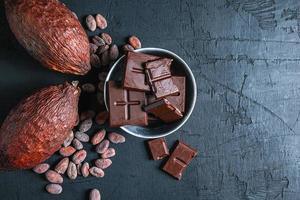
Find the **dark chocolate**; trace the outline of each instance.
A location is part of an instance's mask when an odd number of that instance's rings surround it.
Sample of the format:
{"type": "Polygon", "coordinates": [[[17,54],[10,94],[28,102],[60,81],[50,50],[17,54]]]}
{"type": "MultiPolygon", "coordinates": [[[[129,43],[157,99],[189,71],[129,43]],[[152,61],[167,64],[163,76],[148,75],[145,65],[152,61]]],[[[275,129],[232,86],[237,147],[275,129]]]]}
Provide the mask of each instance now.
{"type": "Polygon", "coordinates": [[[148,141],[148,145],[153,159],[155,160],[159,160],[164,158],[168,156],[169,154],[169,150],[167,146],[166,142],[164,138],[156,138],[158,139],[150,140],[148,141]]]}
{"type": "Polygon", "coordinates": [[[144,126],[148,125],[148,118],[147,113],[143,111],[142,107],[145,103],[145,92],[131,91],[127,90],[120,87],[113,81],[108,82],[109,100],[109,111],[110,115],[109,120],[111,127],[117,127],[125,125],[135,125],[144,126]]]}

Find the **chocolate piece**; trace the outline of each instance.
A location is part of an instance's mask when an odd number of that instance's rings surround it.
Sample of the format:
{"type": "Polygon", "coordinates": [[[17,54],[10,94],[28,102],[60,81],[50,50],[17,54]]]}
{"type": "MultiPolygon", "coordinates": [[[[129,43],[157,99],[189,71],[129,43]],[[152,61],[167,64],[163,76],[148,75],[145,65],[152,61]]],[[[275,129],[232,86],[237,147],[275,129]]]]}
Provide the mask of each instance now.
{"type": "Polygon", "coordinates": [[[165,122],[172,122],[177,120],[183,117],[182,113],[180,112],[178,108],[173,105],[166,99],[162,99],[158,101],[149,105],[145,106],[144,110],[154,115],[159,118],[165,122]]]}
{"type": "Polygon", "coordinates": [[[159,57],[151,55],[140,53],[133,52],[129,51],[127,55],[126,67],[125,72],[123,84],[124,88],[132,90],[143,91],[150,91],[150,87],[149,86],[146,82],[146,77],[144,71],[144,63],[155,60],[159,59],[159,57]]]}
{"type": "Polygon", "coordinates": [[[164,166],[163,169],[166,172],[179,180],[182,178],[182,175],[184,171],[191,161],[197,154],[197,150],[194,149],[180,141],[178,141],[178,142],[175,149],[171,155],[169,159],[164,166]]]}
{"type": "MultiPolygon", "coordinates": [[[[175,94],[165,97],[169,102],[179,109],[181,113],[184,113],[185,111],[185,107],[186,89],[186,78],[182,76],[173,76],[173,81],[178,88],[179,90],[179,92],[175,94]]],[[[147,99],[149,105],[150,104],[158,101],[158,99],[156,99],[154,95],[149,95],[147,99]]]]}
{"type": "Polygon", "coordinates": [[[155,160],[159,160],[164,158],[169,155],[169,151],[165,140],[164,138],[157,138],[159,139],[149,140],[148,142],[149,148],[153,159],[155,160]]]}
{"type": "Polygon", "coordinates": [[[179,91],[177,87],[174,83],[172,77],[170,69],[171,64],[173,60],[166,58],[162,58],[164,59],[160,59],[146,63],[145,67],[146,71],[146,77],[151,89],[154,94],[156,98],[160,98],[168,96],[174,94],[178,93],[179,91]]]}
{"type": "Polygon", "coordinates": [[[111,127],[118,127],[124,125],[137,125],[144,126],[148,125],[148,118],[147,113],[142,110],[142,107],[145,103],[145,92],[131,91],[119,87],[114,81],[110,81],[108,85],[109,95],[109,111],[110,115],[109,120],[111,127]]]}

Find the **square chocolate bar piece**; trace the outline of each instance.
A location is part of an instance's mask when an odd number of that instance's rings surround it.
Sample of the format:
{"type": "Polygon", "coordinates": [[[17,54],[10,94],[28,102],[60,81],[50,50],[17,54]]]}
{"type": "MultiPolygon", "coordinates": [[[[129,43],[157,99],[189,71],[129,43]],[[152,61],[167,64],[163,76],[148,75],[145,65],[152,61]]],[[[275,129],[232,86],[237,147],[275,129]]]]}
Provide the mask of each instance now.
{"type": "Polygon", "coordinates": [[[159,101],[153,103],[146,106],[145,106],[144,110],[149,113],[150,113],[159,118],[163,121],[168,123],[171,122],[175,121],[183,117],[183,115],[178,108],[171,104],[167,99],[163,98],[164,99],[158,100],[159,101]]]}
{"type": "Polygon", "coordinates": [[[156,98],[161,98],[174,94],[178,93],[179,91],[177,87],[174,83],[172,77],[170,69],[171,64],[173,60],[166,58],[162,58],[164,59],[159,59],[154,61],[148,62],[147,62],[145,67],[146,71],[146,77],[151,89],[154,94],[156,98]]]}
{"type": "Polygon", "coordinates": [[[180,141],[178,141],[175,149],[172,153],[169,159],[166,163],[163,168],[164,171],[171,175],[175,178],[179,180],[182,178],[182,175],[185,170],[190,163],[193,158],[197,155],[197,150],[194,149],[180,141]]]}
{"type": "Polygon", "coordinates": [[[164,138],[157,138],[159,139],[150,140],[148,141],[148,145],[153,159],[155,160],[159,160],[164,158],[168,156],[169,154],[169,150],[167,146],[166,142],[164,138]]]}
{"type": "Polygon", "coordinates": [[[147,62],[159,59],[159,57],[151,55],[141,53],[133,52],[128,52],[125,67],[125,71],[123,83],[124,88],[132,90],[143,91],[150,91],[150,88],[146,81],[145,70],[144,64],[147,62]]]}
{"type": "Polygon", "coordinates": [[[109,117],[110,127],[117,127],[125,125],[135,125],[144,126],[148,125],[148,118],[147,113],[143,111],[142,107],[145,103],[145,92],[131,91],[118,86],[113,80],[108,83],[109,99],[109,112],[110,116],[109,117]]]}

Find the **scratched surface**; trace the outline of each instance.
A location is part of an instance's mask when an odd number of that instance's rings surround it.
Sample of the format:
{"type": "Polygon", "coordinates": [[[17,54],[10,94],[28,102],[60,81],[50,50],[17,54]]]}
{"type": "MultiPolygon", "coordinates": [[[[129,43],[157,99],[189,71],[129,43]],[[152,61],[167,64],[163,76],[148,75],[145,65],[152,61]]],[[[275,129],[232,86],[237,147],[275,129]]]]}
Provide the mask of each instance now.
{"type": "MultiPolygon", "coordinates": [[[[128,136],[126,144],[118,146],[117,157],[113,159],[113,166],[107,170],[105,179],[79,179],[74,183],[65,179],[63,194],[57,197],[42,192],[46,182],[42,176],[38,176],[29,171],[7,172],[0,172],[0,198],[5,200],[36,199],[84,199],[87,195],[87,190],[94,187],[101,188],[103,199],[166,200],[225,200],[300,199],[300,139],[299,135],[300,123],[300,4],[298,0],[137,0],[81,0],[63,1],[82,18],[87,14],[101,12],[106,16],[109,22],[109,31],[117,44],[122,44],[128,35],[135,34],[141,38],[145,47],[162,47],[175,52],[186,60],[191,67],[196,77],[199,92],[196,108],[190,120],[181,130],[167,138],[170,147],[178,137],[199,150],[199,155],[190,165],[180,183],[159,170],[161,163],[149,160],[143,140],[128,136]]],[[[0,12],[0,118],[2,122],[10,108],[24,96],[38,88],[77,78],[52,72],[40,67],[17,43],[11,33],[6,22],[2,2],[0,12]]]]}

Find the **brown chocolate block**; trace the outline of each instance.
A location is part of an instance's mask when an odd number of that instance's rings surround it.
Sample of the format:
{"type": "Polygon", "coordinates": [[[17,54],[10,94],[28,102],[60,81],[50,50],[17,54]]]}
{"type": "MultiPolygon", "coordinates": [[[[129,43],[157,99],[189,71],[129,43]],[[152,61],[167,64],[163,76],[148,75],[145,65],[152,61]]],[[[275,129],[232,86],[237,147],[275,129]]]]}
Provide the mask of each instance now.
{"type": "Polygon", "coordinates": [[[166,142],[164,138],[157,138],[159,139],[150,140],[148,141],[148,145],[153,159],[155,160],[159,160],[164,158],[169,155],[169,150],[167,146],[166,142]]]}
{"type": "Polygon", "coordinates": [[[145,66],[146,72],[146,77],[151,89],[157,99],[162,98],[170,95],[175,94],[179,91],[177,87],[174,83],[172,77],[170,69],[171,64],[173,60],[166,58],[162,58],[164,59],[160,59],[153,61],[147,62],[145,66]]]}
{"type": "Polygon", "coordinates": [[[182,178],[182,175],[186,168],[194,157],[197,155],[197,150],[194,149],[180,141],[178,141],[178,142],[175,149],[172,153],[169,159],[166,163],[163,168],[164,171],[171,175],[175,178],[179,180],[182,178]]]}
{"type": "Polygon", "coordinates": [[[182,113],[180,112],[178,108],[171,104],[167,99],[163,98],[163,99],[148,105],[144,108],[145,111],[154,115],[159,118],[163,121],[169,123],[167,122],[172,122],[177,120],[183,117],[182,113]]]}
{"type": "Polygon", "coordinates": [[[142,110],[142,107],[145,103],[145,92],[131,91],[127,90],[120,87],[113,81],[108,82],[109,100],[109,111],[110,115],[109,119],[111,127],[117,127],[125,125],[135,125],[144,126],[148,125],[148,118],[147,113],[142,110]]]}
{"type": "Polygon", "coordinates": [[[151,55],[141,53],[133,52],[128,52],[125,67],[125,71],[123,83],[124,88],[132,90],[143,91],[150,91],[150,87],[149,86],[146,82],[145,70],[144,65],[147,62],[159,59],[159,57],[151,55]]]}

